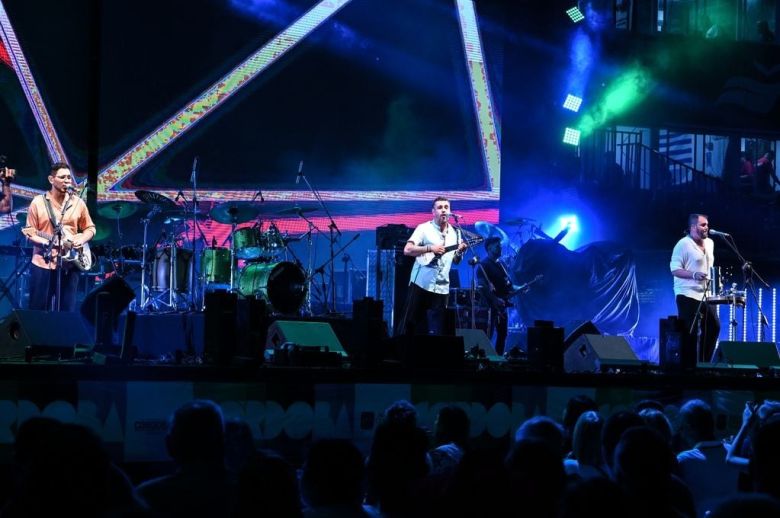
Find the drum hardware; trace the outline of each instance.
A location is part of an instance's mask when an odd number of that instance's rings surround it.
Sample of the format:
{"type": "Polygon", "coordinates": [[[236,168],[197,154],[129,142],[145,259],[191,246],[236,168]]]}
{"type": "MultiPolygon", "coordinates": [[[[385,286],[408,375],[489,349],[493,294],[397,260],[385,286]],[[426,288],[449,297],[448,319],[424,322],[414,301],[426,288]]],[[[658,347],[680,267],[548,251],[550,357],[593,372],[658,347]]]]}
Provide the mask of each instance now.
{"type": "MultiPolygon", "coordinates": [[[[360,236],[360,234],[356,234],[351,240],[344,245],[340,247],[338,251],[331,251],[331,257],[313,271],[312,278],[310,278],[308,283],[309,285],[314,275],[319,274],[321,278],[321,285],[323,296],[328,294],[324,271],[326,267],[331,266],[330,270],[333,272],[333,265],[334,259],[355,242],[360,236]]],[[[335,298],[333,301],[333,312],[335,312],[335,298]]],[[[325,301],[327,308],[327,298],[325,301]]]]}

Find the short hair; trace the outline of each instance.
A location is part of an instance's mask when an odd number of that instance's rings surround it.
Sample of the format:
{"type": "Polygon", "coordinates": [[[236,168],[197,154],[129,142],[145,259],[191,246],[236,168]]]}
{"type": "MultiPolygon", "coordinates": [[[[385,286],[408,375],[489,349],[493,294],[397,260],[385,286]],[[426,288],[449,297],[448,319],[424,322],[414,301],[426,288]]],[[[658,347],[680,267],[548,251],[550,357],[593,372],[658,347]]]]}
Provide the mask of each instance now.
{"type": "Polygon", "coordinates": [[[699,441],[710,440],[714,439],[715,433],[715,422],[713,413],[711,407],[707,403],[700,399],[693,399],[686,402],[681,408],[679,414],[679,422],[681,427],[686,425],[694,437],[699,441]]]}
{"type": "Polygon", "coordinates": [[[709,219],[707,215],[706,214],[696,213],[691,213],[688,217],[688,228],[690,228],[690,226],[698,224],[698,221],[699,217],[704,217],[705,219],[709,219]]]}
{"type": "Polygon", "coordinates": [[[488,250],[490,246],[491,246],[496,243],[500,243],[501,242],[501,238],[496,236],[491,236],[493,237],[489,237],[485,240],[484,245],[485,249],[488,250]]]}
{"type": "Polygon", "coordinates": [[[71,169],[69,165],[63,162],[56,162],[52,164],[50,168],[49,175],[50,176],[54,175],[58,170],[63,169],[68,169],[72,173],[71,169]]]}
{"type": "Polygon", "coordinates": [[[448,197],[444,196],[437,196],[433,201],[432,207],[435,207],[437,202],[442,201],[450,201],[448,197]]]}
{"type": "Polygon", "coordinates": [[[176,410],[170,420],[166,442],[171,457],[180,464],[201,460],[216,462],[223,462],[224,456],[224,418],[220,407],[211,400],[194,400],[183,405],[176,410]]]}

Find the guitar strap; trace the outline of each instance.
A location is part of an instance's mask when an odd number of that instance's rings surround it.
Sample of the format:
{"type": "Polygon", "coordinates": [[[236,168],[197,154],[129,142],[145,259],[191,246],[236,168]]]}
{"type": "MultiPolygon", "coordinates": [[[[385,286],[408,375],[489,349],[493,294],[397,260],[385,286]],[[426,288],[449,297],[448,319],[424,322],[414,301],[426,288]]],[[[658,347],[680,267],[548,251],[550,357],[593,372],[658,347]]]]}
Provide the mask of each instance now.
{"type": "Polygon", "coordinates": [[[56,233],[57,226],[58,224],[51,205],[50,201],[46,196],[42,194],[41,196],[43,197],[47,210],[51,223],[56,233]]]}

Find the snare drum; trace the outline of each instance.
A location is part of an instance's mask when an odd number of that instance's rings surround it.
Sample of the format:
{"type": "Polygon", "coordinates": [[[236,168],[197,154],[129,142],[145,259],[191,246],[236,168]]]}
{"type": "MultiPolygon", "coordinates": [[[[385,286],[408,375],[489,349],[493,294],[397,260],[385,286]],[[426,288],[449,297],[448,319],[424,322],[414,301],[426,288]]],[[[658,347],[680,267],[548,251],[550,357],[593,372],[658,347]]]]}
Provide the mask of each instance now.
{"type": "Polygon", "coordinates": [[[204,281],[208,284],[226,284],[230,282],[231,264],[229,248],[209,248],[202,251],[201,258],[201,270],[204,281]]]}
{"type": "Polygon", "coordinates": [[[273,310],[283,313],[294,313],[298,311],[304,302],[307,294],[305,273],[300,267],[293,263],[287,262],[277,263],[254,263],[247,266],[241,271],[238,283],[239,293],[247,297],[253,296],[264,299],[270,305],[273,310]]]}
{"type": "MultiPolygon", "coordinates": [[[[170,246],[155,250],[153,265],[151,270],[152,276],[151,291],[164,291],[170,289],[170,263],[171,251],[170,246]]],[[[192,251],[190,250],[176,247],[176,262],[174,270],[174,279],[173,290],[177,292],[185,292],[189,290],[189,282],[193,267],[192,262],[192,251]]]]}
{"type": "Polygon", "coordinates": [[[255,227],[244,227],[235,231],[233,235],[233,247],[235,251],[235,256],[240,259],[256,259],[262,256],[263,250],[262,238],[260,230],[255,227]]]}

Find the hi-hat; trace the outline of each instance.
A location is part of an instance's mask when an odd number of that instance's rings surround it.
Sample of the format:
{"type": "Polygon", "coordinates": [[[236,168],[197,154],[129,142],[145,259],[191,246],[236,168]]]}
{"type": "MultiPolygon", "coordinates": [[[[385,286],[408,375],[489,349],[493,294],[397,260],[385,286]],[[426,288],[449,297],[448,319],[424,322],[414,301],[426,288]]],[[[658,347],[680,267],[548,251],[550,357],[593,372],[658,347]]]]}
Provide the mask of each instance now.
{"type": "Polygon", "coordinates": [[[241,224],[255,219],[262,211],[258,203],[243,201],[232,201],[222,203],[212,208],[209,214],[212,219],[220,223],[227,224],[241,224]]]}
{"type": "Polygon", "coordinates": [[[147,204],[156,205],[163,207],[170,207],[174,208],[177,207],[176,203],[171,199],[164,195],[153,191],[138,190],[135,191],[135,195],[138,199],[147,204]]]}
{"type": "Polygon", "coordinates": [[[112,201],[114,202],[103,203],[98,206],[97,213],[101,216],[113,219],[122,219],[130,216],[136,212],[138,208],[137,204],[125,201],[112,201]]]}
{"type": "MultiPolygon", "coordinates": [[[[183,206],[175,209],[162,209],[161,214],[167,218],[163,222],[167,224],[175,223],[187,220],[191,220],[193,217],[193,211],[184,209],[183,206]]],[[[199,211],[195,213],[196,220],[204,220],[209,217],[209,213],[199,211]]]]}
{"type": "Polygon", "coordinates": [[[281,215],[298,215],[318,211],[320,207],[312,206],[306,206],[302,207],[298,206],[294,206],[279,210],[274,214],[281,215]]]}
{"type": "Polygon", "coordinates": [[[484,221],[477,221],[475,224],[475,229],[478,234],[486,239],[493,237],[500,237],[502,246],[505,246],[509,244],[509,239],[507,234],[499,227],[484,221]]]}

